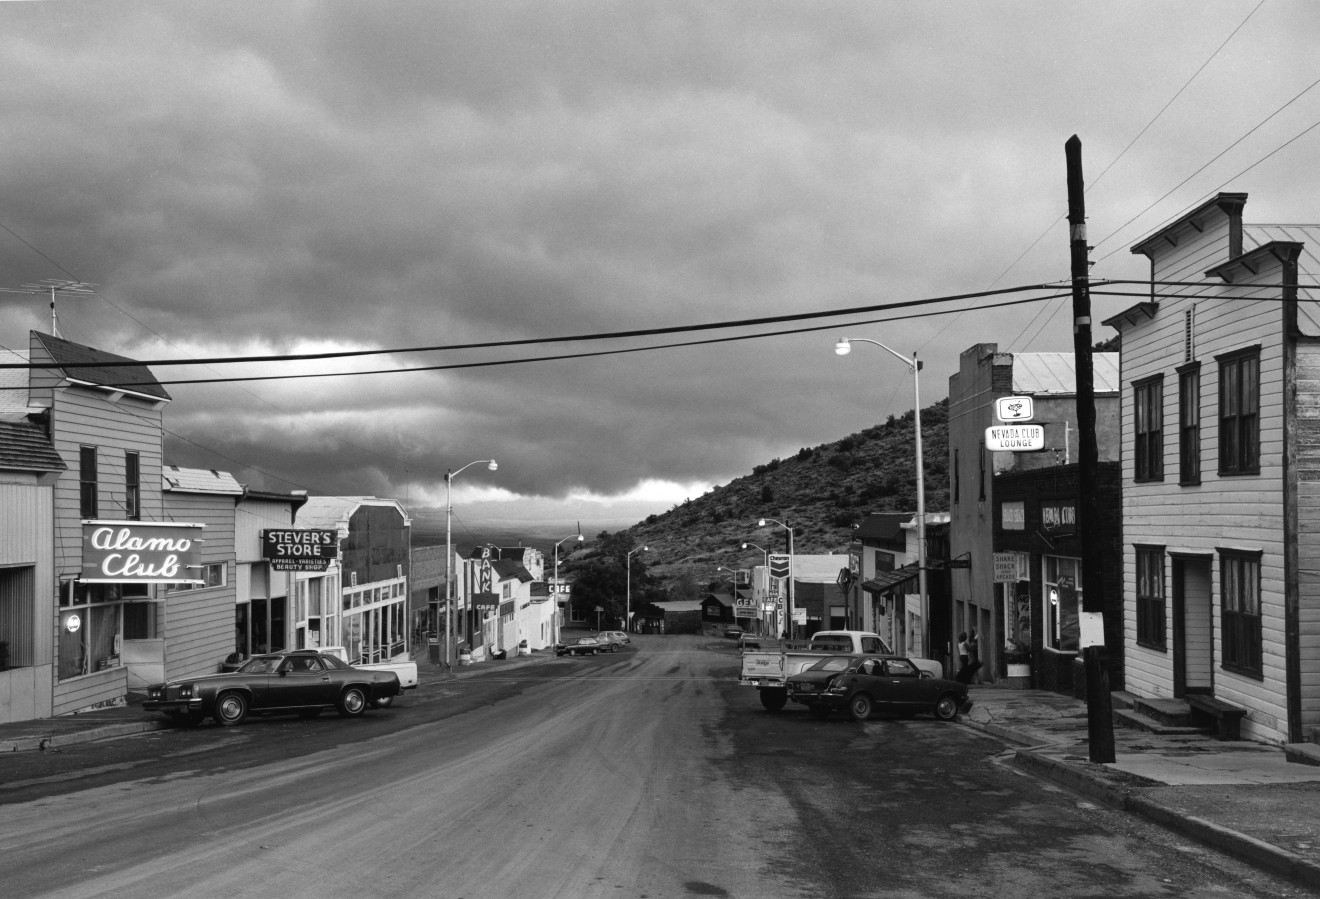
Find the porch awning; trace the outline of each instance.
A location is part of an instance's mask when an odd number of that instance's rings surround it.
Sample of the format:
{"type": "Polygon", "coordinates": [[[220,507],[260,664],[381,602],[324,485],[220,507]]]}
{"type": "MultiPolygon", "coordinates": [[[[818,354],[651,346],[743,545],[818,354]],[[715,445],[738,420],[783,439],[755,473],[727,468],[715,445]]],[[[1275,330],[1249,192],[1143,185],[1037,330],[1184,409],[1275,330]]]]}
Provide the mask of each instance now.
{"type": "Polygon", "coordinates": [[[860,585],[863,590],[874,594],[885,593],[918,577],[918,569],[914,567],[904,567],[890,571],[880,572],[873,578],[865,581],[860,585]]]}

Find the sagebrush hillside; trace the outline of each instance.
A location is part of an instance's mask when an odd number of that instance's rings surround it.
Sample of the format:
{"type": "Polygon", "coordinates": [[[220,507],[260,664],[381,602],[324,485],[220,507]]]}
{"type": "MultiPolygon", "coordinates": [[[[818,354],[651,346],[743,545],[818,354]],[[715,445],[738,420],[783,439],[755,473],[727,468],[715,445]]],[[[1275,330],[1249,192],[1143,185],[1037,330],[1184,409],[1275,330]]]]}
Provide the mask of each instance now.
{"type": "MultiPolygon", "coordinates": [[[[902,416],[835,441],[803,449],[791,458],[771,460],[748,474],[625,530],[635,544],[650,547],[643,557],[649,573],[666,582],[675,598],[696,593],[696,587],[727,574],[716,569],[745,567],[762,562],[759,550],[740,548],[745,541],[775,552],[787,548],[785,530],[779,526],[757,527],[759,517],[776,518],[795,528],[794,551],[800,554],[846,553],[854,526],[870,513],[892,511],[915,512],[917,504],[912,411],[902,416]]],[[[926,512],[949,510],[947,400],[922,410],[923,451],[926,512]]]]}

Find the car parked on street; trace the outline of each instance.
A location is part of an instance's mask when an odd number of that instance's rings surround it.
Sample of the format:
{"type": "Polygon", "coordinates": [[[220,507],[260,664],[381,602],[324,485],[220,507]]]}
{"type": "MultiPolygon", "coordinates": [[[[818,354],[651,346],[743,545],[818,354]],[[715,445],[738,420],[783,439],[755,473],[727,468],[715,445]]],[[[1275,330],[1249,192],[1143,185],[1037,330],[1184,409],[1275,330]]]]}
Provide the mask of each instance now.
{"type": "Polygon", "coordinates": [[[620,631],[603,631],[595,635],[598,642],[611,652],[618,652],[623,645],[631,643],[630,637],[626,632],[620,631]]]}
{"type": "Polygon", "coordinates": [[[735,639],[742,637],[744,632],[740,626],[735,625],[731,625],[726,627],[723,633],[724,637],[735,639]]]}
{"type": "Polygon", "coordinates": [[[387,705],[400,691],[400,680],[395,672],[358,669],[330,654],[310,649],[255,655],[235,671],[174,680],[149,686],[143,708],[148,711],[159,711],[179,723],[197,725],[209,715],[220,725],[239,725],[249,714],[296,713],[309,719],[332,707],[343,717],[360,716],[369,705],[387,705]]]}
{"type": "Polygon", "coordinates": [[[601,646],[596,637],[589,635],[562,638],[555,646],[555,656],[572,655],[594,655],[602,651],[606,651],[606,647],[601,646]]]}
{"type": "Polygon", "coordinates": [[[833,655],[821,659],[805,670],[787,678],[788,698],[793,702],[805,705],[813,715],[822,719],[835,711],[847,711],[856,721],[866,720],[875,711],[905,716],[928,712],[948,722],[972,707],[966,684],[935,677],[921,670],[912,659],[900,656],[833,655]]]}

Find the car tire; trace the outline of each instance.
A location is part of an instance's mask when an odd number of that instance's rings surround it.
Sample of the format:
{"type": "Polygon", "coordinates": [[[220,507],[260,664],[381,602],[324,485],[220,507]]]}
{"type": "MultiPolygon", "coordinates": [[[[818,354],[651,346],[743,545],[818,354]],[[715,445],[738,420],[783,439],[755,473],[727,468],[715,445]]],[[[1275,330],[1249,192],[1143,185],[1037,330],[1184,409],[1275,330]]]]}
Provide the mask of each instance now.
{"type": "Polygon", "coordinates": [[[776,713],[782,711],[787,702],[787,691],[784,689],[767,688],[758,690],[761,703],[766,710],[776,713]]]}
{"type": "Polygon", "coordinates": [[[387,696],[373,700],[370,704],[373,708],[382,709],[391,707],[393,705],[395,698],[394,696],[387,696]]]}
{"type": "Polygon", "coordinates": [[[231,691],[221,694],[216,700],[213,711],[213,717],[217,724],[224,726],[234,726],[239,724],[245,719],[248,709],[248,700],[240,693],[231,691]]]}
{"type": "Polygon", "coordinates": [[[940,696],[937,701],[934,708],[934,714],[939,720],[946,721],[952,721],[956,719],[958,714],[959,702],[955,695],[951,693],[945,693],[940,696]]]}
{"type": "Polygon", "coordinates": [[[873,708],[873,704],[869,695],[863,693],[859,693],[850,698],[849,705],[849,711],[853,719],[860,722],[869,718],[873,708]]]}
{"type": "Polygon", "coordinates": [[[813,704],[807,707],[811,715],[818,720],[825,720],[830,716],[831,710],[828,706],[820,704],[813,704]]]}
{"type": "Polygon", "coordinates": [[[342,693],[337,704],[337,709],[341,717],[354,717],[362,715],[368,705],[365,691],[359,686],[350,686],[342,693]]]}
{"type": "Polygon", "coordinates": [[[615,643],[610,645],[610,653],[616,653],[620,650],[619,644],[615,643]]]}

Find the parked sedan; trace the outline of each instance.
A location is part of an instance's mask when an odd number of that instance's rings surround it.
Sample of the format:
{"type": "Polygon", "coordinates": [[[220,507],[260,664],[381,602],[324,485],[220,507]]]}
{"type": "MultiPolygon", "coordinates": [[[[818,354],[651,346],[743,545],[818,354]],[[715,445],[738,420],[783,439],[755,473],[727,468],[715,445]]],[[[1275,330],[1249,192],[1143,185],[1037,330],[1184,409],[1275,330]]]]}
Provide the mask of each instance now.
{"type": "Polygon", "coordinates": [[[361,715],[369,705],[387,705],[401,690],[399,678],[393,671],[376,671],[356,668],[337,658],[311,649],[255,655],[236,671],[181,679],[149,686],[144,710],[161,712],[180,723],[197,724],[209,715],[220,725],[237,725],[250,714],[295,712],[304,717],[314,717],[327,708],[335,708],[343,718],[361,715]]]}
{"type": "Polygon", "coordinates": [[[604,631],[595,635],[598,643],[611,652],[618,652],[622,645],[631,643],[629,635],[625,632],[621,631],[604,631]]]}
{"type": "Polygon", "coordinates": [[[910,715],[929,712],[941,720],[954,720],[959,713],[968,711],[972,705],[966,684],[934,677],[920,670],[912,660],[898,656],[861,656],[835,655],[825,657],[800,673],[787,678],[788,697],[794,702],[805,705],[814,716],[824,718],[834,711],[848,711],[858,722],[867,719],[874,710],[897,715],[910,715]]]}
{"type": "Polygon", "coordinates": [[[608,650],[608,646],[602,646],[594,636],[586,635],[587,636],[568,637],[563,639],[555,645],[556,656],[571,655],[594,655],[599,652],[608,650]]]}

